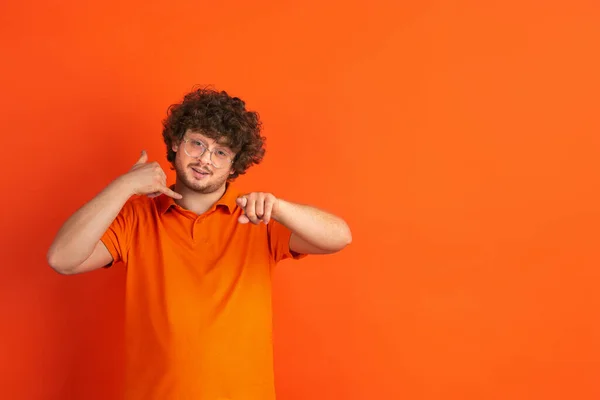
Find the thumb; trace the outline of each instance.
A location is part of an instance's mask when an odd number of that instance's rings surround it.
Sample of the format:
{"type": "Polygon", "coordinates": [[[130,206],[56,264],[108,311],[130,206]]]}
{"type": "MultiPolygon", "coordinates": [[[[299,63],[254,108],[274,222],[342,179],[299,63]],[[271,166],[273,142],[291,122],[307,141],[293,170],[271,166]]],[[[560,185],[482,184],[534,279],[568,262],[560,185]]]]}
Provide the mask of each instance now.
{"type": "Polygon", "coordinates": [[[140,157],[136,163],[136,165],[143,164],[144,164],[147,162],[148,158],[147,154],[145,150],[142,150],[141,155],[140,157]]]}

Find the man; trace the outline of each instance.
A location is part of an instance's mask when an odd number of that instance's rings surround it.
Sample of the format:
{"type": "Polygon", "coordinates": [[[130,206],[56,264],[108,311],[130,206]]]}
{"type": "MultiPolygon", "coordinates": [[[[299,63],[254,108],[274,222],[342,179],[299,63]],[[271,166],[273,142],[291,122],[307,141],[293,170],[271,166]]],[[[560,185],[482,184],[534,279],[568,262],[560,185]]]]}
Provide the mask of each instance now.
{"type": "Polygon", "coordinates": [[[114,180],[94,198],[74,213],[62,226],[48,252],[48,262],[53,269],[62,274],[82,273],[122,262],[126,267],[126,399],[271,400],[275,398],[273,375],[271,331],[271,271],[280,260],[301,258],[309,254],[325,254],[339,251],[351,242],[351,231],[342,219],[313,207],[280,199],[270,193],[238,193],[233,184],[234,179],[262,160],[265,150],[258,113],[247,111],[243,101],[224,92],[201,89],[187,94],[181,103],[171,106],[163,125],[163,136],[167,149],[167,158],[176,172],[176,183],[168,188],[164,171],[143,152],[131,170],[114,180]]]}

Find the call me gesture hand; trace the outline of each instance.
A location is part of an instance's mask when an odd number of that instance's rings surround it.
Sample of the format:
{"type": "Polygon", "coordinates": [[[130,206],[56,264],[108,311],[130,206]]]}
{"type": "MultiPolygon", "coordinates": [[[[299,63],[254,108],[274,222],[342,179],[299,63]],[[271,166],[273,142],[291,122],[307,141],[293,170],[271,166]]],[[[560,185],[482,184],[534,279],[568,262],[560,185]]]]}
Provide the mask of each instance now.
{"type": "Polygon", "coordinates": [[[175,192],[166,186],[166,175],[157,161],[148,163],[148,157],[146,151],[142,151],[141,156],[128,172],[122,177],[124,181],[128,183],[133,193],[139,195],[146,195],[150,197],[155,197],[163,193],[175,199],[181,199],[182,195],[175,192]]]}

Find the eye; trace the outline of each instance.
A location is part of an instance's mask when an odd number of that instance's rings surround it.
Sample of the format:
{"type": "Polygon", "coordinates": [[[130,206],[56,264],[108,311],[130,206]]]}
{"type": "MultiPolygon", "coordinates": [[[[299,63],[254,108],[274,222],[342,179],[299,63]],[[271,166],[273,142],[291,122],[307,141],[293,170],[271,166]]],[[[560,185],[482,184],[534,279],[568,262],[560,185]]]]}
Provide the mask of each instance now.
{"type": "Polygon", "coordinates": [[[228,153],[222,150],[217,150],[216,153],[217,156],[221,158],[226,158],[230,155],[228,153]]]}

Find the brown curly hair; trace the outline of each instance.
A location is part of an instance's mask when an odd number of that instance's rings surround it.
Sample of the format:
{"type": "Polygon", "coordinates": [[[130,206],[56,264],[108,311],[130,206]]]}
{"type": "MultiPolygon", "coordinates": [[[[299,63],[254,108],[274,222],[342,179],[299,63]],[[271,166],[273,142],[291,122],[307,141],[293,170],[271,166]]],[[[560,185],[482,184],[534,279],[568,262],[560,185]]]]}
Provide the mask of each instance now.
{"type": "Polygon", "coordinates": [[[229,177],[230,181],[245,173],[249,167],[262,161],[265,153],[264,145],[265,139],[261,134],[262,123],[257,112],[246,110],[244,101],[237,97],[231,97],[226,91],[218,91],[208,88],[199,88],[186,94],[181,103],[171,105],[168,109],[167,116],[163,121],[163,138],[167,148],[167,160],[173,164],[175,160],[176,153],[172,150],[172,144],[180,142],[188,129],[197,132],[226,145],[236,153],[233,163],[233,174],[229,177]]]}

